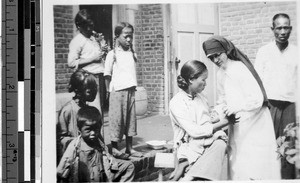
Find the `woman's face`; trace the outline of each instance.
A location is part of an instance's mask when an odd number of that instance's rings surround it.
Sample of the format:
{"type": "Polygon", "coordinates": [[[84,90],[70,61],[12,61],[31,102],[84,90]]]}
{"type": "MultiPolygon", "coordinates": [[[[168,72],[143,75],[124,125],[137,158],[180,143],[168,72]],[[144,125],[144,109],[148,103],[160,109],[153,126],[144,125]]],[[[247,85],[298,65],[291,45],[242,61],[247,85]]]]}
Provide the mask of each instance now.
{"type": "Polygon", "coordinates": [[[190,79],[190,83],[189,87],[191,94],[201,93],[205,88],[206,84],[206,80],[208,77],[208,71],[204,71],[198,78],[190,79]]]}
{"type": "Polygon", "coordinates": [[[227,57],[226,53],[217,53],[215,54],[214,54],[210,56],[209,57],[210,60],[219,67],[222,68],[224,68],[225,70],[228,61],[228,57],[227,57]]]}

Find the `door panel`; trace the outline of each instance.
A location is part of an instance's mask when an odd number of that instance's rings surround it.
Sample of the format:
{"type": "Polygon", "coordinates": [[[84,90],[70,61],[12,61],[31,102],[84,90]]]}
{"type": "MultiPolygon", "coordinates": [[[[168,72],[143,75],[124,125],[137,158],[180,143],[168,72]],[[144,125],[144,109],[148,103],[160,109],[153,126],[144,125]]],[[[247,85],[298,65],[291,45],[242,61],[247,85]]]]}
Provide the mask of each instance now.
{"type": "Polygon", "coordinates": [[[178,36],[177,34],[178,40],[178,49],[180,50],[178,53],[178,59],[180,59],[180,62],[178,66],[178,73],[180,73],[181,68],[185,61],[191,59],[191,58],[195,58],[195,36],[193,32],[187,33],[182,32],[178,32],[178,36]]]}
{"type": "Polygon", "coordinates": [[[171,57],[173,68],[172,76],[170,79],[172,84],[170,93],[174,95],[179,91],[177,84],[177,77],[180,73],[180,69],[186,61],[194,59],[204,62],[208,69],[209,74],[206,88],[204,92],[207,95],[210,105],[214,105],[216,100],[215,73],[216,69],[212,62],[207,59],[202,48],[202,43],[209,37],[218,33],[218,17],[217,4],[198,3],[200,4],[171,4],[171,14],[172,40],[172,48],[171,57]],[[176,64],[175,60],[177,57],[180,61],[180,64],[176,64]]]}
{"type": "Polygon", "coordinates": [[[180,4],[177,9],[178,11],[177,22],[180,24],[184,23],[189,24],[196,24],[197,22],[195,14],[196,15],[195,9],[193,4],[180,4]]]}

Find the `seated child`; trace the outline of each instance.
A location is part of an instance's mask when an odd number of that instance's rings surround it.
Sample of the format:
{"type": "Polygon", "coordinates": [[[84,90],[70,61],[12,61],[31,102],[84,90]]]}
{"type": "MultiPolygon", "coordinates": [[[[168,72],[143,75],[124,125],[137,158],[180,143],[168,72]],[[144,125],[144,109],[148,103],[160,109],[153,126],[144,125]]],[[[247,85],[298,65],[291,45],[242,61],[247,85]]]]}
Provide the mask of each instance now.
{"type": "Polygon", "coordinates": [[[77,116],[77,124],[80,134],[78,137],[71,141],[63,155],[57,169],[57,174],[58,178],[65,182],[119,182],[132,181],[135,175],[133,162],[116,159],[108,153],[108,149],[102,140],[100,132],[102,124],[102,118],[98,109],[94,107],[86,105],[79,109],[77,116]]]}
{"type": "Polygon", "coordinates": [[[92,75],[81,69],[77,69],[71,76],[69,83],[69,92],[74,92],[74,97],[63,106],[59,112],[57,124],[57,156],[58,162],[68,146],[69,143],[79,135],[79,131],[77,127],[77,113],[80,108],[84,106],[88,105],[88,102],[93,102],[95,98],[97,93],[97,85],[96,78],[92,75]]]}

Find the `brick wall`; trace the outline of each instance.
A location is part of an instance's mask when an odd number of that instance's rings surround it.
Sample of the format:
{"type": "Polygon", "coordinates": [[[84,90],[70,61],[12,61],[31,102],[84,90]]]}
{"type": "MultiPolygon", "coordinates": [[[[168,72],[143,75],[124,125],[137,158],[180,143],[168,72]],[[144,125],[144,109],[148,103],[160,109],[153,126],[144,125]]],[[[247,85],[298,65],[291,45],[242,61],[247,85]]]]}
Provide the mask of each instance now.
{"type": "Polygon", "coordinates": [[[163,49],[164,51],[163,36],[163,22],[162,5],[158,4],[153,4],[149,5],[145,4],[139,6],[139,10],[136,14],[135,31],[135,43],[136,51],[138,55],[138,66],[137,70],[138,80],[139,85],[143,86],[147,90],[148,98],[148,110],[155,112],[164,112],[164,56],[163,49]]]}
{"type": "Polygon", "coordinates": [[[247,54],[251,61],[254,62],[256,54],[259,48],[274,39],[274,35],[270,28],[272,25],[272,20],[273,16],[277,13],[286,13],[290,16],[293,29],[290,39],[292,43],[296,44],[297,21],[296,12],[296,2],[252,2],[250,3],[220,3],[219,7],[220,27],[220,35],[227,37],[231,41],[246,54],[247,54]]]}
{"type": "Polygon", "coordinates": [[[56,91],[59,93],[64,92],[68,92],[68,85],[69,79],[73,71],[72,69],[68,68],[67,61],[69,48],[69,43],[73,37],[74,30],[73,25],[74,23],[73,10],[72,6],[54,6],[54,31],[55,37],[54,35],[55,43],[55,69],[56,87],[56,91]]]}
{"type": "MultiPolygon", "coordinates": [[[[161,5],[151,4],[153,5],[148,5],[144,4],[139,6],[139,10],[135,14],[135,32],[134,36],[135,48],[138,58],[137,70],[138,84],[139,86],[143,86],[147,90],[148,100],[148,110],[155,112],[164,112],[164,61],[164,56],[163,49],[164,51],[163,38],[163,22],[161,5]]],[[[74,19],[72,10],[72,6],[54,6],[55,48],[55,53],[56,85],[56,90],[58,93],[67,92],[68,86],[68,82],[73,69],[68,69],[67,63],[68,45],[73,37],[74,29],[73,25],[74,19]]]]}

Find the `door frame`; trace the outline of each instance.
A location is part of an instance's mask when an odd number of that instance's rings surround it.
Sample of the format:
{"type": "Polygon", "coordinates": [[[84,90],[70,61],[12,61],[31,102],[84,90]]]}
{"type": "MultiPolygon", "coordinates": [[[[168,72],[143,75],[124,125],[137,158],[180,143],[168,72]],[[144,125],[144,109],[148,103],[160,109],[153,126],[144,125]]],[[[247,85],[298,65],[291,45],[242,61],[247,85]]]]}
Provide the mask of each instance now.
{"type": "MultiPolygon", "coordinates": [[[[187,27],[189,29],[197,31],[201,28],[201,33],[213,33],[213,35],[219,35],[219,5],[216,3],[209,3],[215,5],[215,26],[201,25],[196,26],[190,25],[179,25],[175,22],[177,19],[177,13],[173,12],[172,6],[177,6],[173,4],[169,4],[163,5],[164,21],[163,19],[164,25],[165,49],[164,51],[165,59],[165,98],[165,113],[168,114],[169,110],[169,103],[172,97],[176,94],[174,89],[177,85],[176,80],[177,76],[176,72],[177,72],[175,64],[175,59],[178,54],[177,52],[178,48],[177,36],[176,35],[181,26],[187,27]]],[[[195,58],[200,59],[200,51],[195,51],[195,58]]],[[[216,69],[213,65],[213,78],[216,78],[216,69]]],[[[216,101],[216,90],[214,86],[214,99],[213,103],[217,102],[216,101]]],[[[197,43],[200,48],[199,42],[196,41],[195,45],[197,43]]],[[[199,34],[195,36],[199,39],[199,34]]]]}

